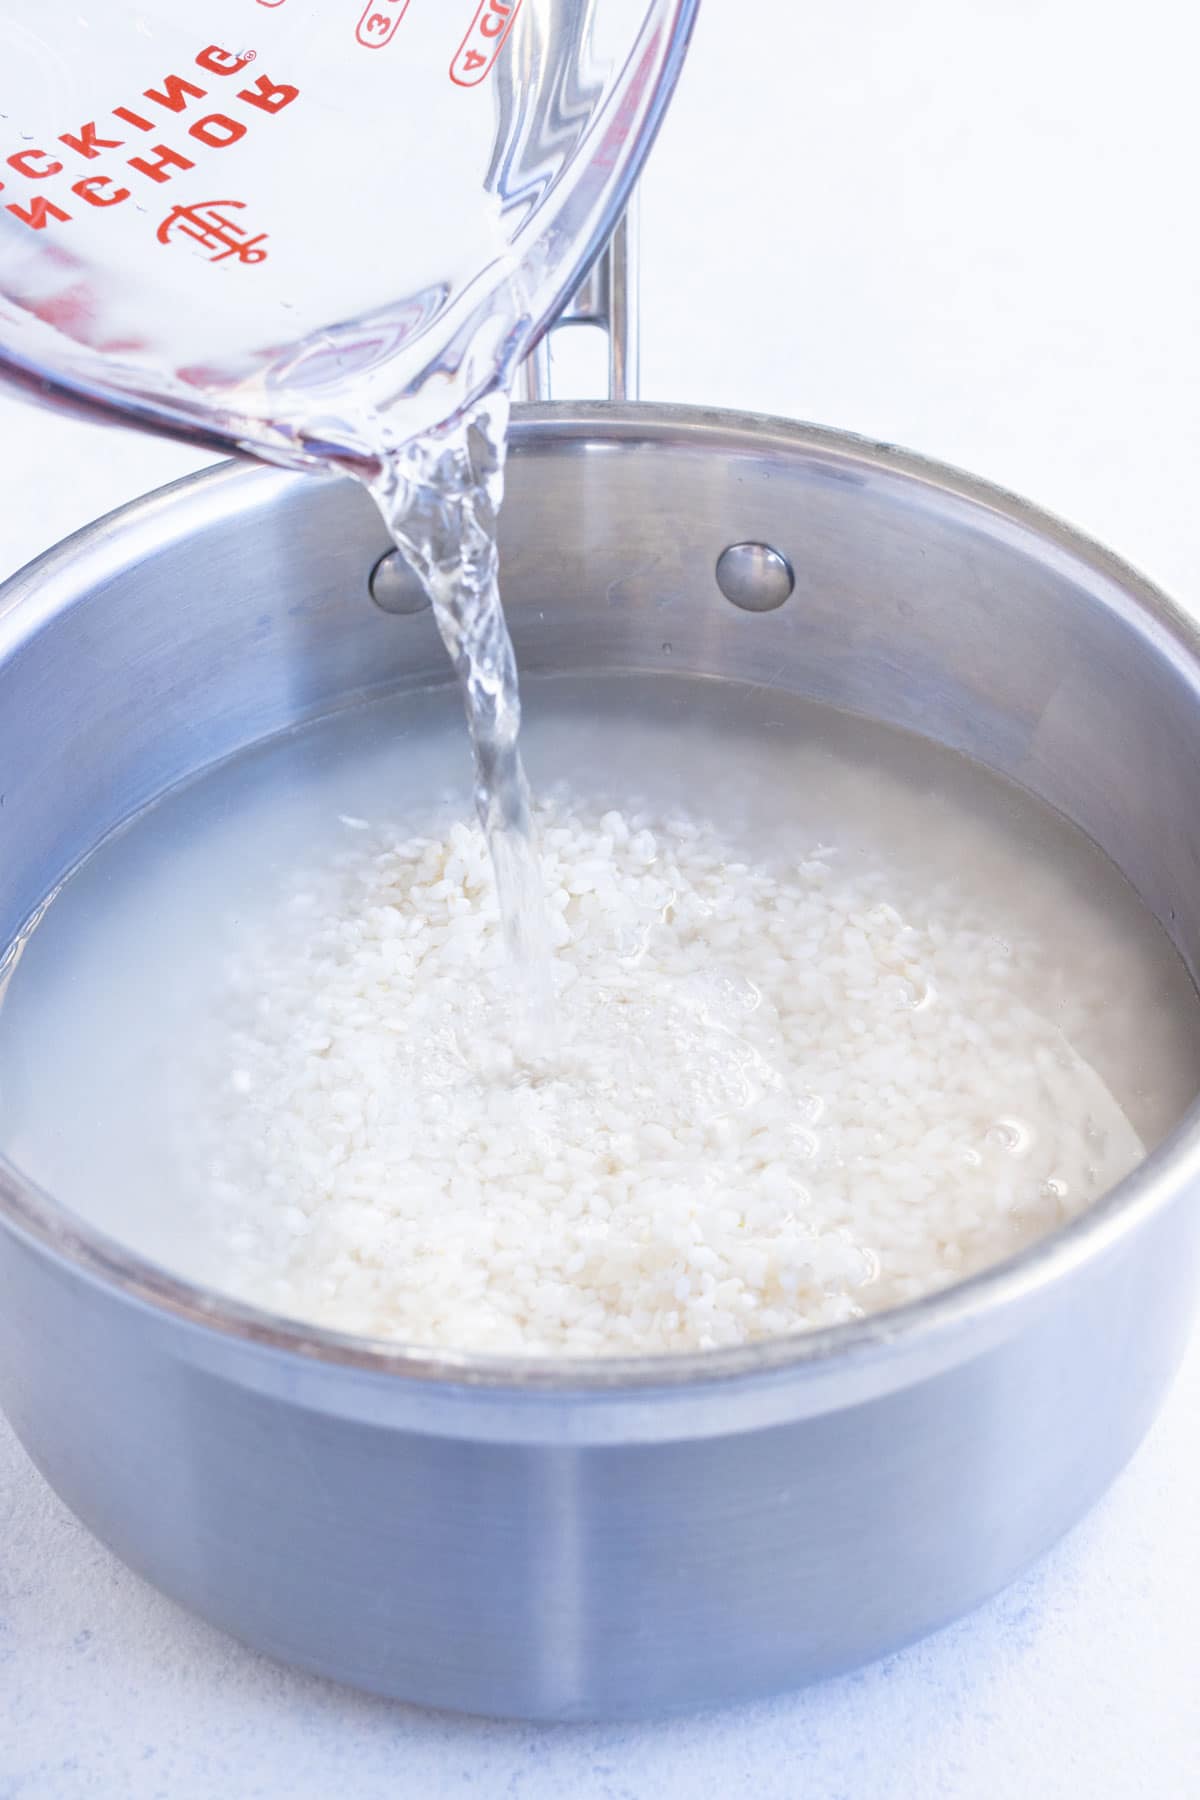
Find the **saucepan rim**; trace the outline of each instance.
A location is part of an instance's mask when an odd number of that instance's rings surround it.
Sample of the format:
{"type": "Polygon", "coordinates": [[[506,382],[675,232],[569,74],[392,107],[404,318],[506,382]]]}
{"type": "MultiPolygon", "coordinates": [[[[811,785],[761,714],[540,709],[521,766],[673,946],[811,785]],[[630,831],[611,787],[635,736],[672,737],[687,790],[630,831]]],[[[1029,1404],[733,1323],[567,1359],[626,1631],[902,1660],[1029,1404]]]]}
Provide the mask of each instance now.
{"type": "MultiPolygon", "coordinates": [[[[1200,1100],[1139,1168],[1079,1217],[1003,1262],[929,1295],[865,1319],[722,1349],[634,1356],[577,1358],[438,1351],[333,1331],[286,1318],[172,1274],[85,1221],[0,1155],[0,1225],[74,1271],[160,1313],[283,1356],[421,1384],[531,1394],[626,1394],[828,1370],[833,1364],[866,1361],[980,1324],[984,1318],[1045,1293],[1112,1249],[1189,1188],[1200,1191],[1200,1100]]],[[[905,451],[851,434],[766,416],[650,404],[595,403],[515,408],[511,450],[516,457],[545,445],[576,449],[643,442],[707,453],[803,456],[848,475],[857,472],[913,485],[941,503],[966,507],[990,530],[1017,537],[1048,560],[1068,563],[1112,594],[1191,678],[1200,702],[1200,627],[1142,576],[1072,528],[995,486],[905,451]]],[[[315,477],[232,462],[216,465],[148,494],[79,531],[0,586],[0,659],[114,570],[117,551],[144,553],[254,504],[265,484],[310,482],[315,477]]]]}

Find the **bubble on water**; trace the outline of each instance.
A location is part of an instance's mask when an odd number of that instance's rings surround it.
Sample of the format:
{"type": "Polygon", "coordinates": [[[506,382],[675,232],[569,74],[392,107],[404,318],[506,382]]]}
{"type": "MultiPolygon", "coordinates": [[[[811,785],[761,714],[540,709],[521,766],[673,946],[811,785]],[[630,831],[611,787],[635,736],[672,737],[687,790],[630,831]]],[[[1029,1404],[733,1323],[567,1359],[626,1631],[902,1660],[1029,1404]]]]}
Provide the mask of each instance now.
{"type": "Polygon", "coordinates": [[[999,1119],[992,1125],[987,1134],[987,1141],[1014,1156],[1024,1156],[1032,1146],[1033,1135],[1029,1127],[1023,1121],[1008,1117],[999,1119]]]}
{"type": "Polygon", "coordinates": [[[793,1125],[788,1128],[789,1148],[793,1156],[800,1160],[807,1161],[816,1156],[820,1147],[820,1139],[816,1132],[804,1126],[793,1125]]]}
{"type": "Polygon", "coordinates": [[[1041,1197],[1052,1200],[1061,1201],[1067,1198],[1069,1190],[1068,1183],[1058,1177],[1047,1177],[1041,1184],[1039,1190],[1041,1197]]]}
{"type": "Polygon", "coordinates": [[[900,1009],[916,1012],[929,1010],[935,1004],[937,992],[933,982],[923,978],[903,979],[897,985],[897,1002],[900,1009]]]}

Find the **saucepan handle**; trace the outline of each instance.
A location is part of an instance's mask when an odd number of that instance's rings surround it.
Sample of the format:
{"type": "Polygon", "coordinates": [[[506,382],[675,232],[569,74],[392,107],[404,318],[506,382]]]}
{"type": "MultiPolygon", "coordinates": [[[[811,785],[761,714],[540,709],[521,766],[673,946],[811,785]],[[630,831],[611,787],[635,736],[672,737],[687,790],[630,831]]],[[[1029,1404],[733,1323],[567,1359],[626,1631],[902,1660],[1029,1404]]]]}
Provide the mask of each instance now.
{"type": "Polygon", "coordinates": [[[607,245],[575,293],[527,357],[518,374],[516,398],[532,403],[551,400],[550,343],[555,333],[576,324],[600,325],[608,338],[608,398],[612,401],[636,400],[639,395],[637,196],[634,192],[607,245]]]}

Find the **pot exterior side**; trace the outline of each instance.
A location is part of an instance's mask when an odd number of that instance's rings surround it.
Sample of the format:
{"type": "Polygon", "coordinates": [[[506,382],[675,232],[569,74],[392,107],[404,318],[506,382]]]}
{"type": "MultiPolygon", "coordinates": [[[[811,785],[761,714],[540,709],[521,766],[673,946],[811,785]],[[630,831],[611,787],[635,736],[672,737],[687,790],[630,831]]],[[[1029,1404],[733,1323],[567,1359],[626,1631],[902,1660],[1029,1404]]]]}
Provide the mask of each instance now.
{"type": "Polygon", "coordinates": [[[1116,1475],[1148,1427],[1181,1356],[1194,1295],[1200,1219],[1194,1196],[1183,1195],[1100,1261],[1076,1271],[1032,1322],[978,1355],[964,1334],[960,1359],[940,1374],[872,1401],[761,1430],[628,1444],[497,1443],[375,1425],[307,1405],[302,1366],[287,1397],[208,1369],[193,1356],[195,1330],[82,1276],[47,1249],[0,1232],[0,1401],[36,1464],[69,1507],[128,1564],[171,1597],[264,1652],[347,1683],[441,1708],[545,1719],[634,1716],[742,1698],[818,1679],[882,1655],[952,1619],[1007,1583],[1075,1521],[1116,1475]]]}

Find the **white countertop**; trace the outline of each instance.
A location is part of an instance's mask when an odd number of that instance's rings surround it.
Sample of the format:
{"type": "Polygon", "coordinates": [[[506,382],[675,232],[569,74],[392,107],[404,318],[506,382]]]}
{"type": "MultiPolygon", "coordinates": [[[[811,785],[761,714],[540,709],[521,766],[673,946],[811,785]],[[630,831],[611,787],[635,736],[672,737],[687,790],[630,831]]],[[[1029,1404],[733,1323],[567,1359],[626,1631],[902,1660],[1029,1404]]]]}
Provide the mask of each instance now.
{"type": "MultiPolygon", "coordinates": [[[[813,418],[905,444],[1015,487],[1097,535],[1188,604],[1200,603],[1200,348],[1194,178],[1200,146],[1190,9],[1179,0],[1146,0],[1133,11],[1093,0],[865,1],[839,10],[772,0],[708,1],[689,68],[644,185],[644,394],[813,418]]],[[[1200,1714],[1195,1681],[1195,1620],[1200,1610],[1200,1337],[1140,1456],[1093,1515],[1031,1575],[971,1619],[868,1671],[774,1702],[653,1725],[539,1728],[465,1721],[371,1700],[277,1667],[184,1615],[126,1571],[58,1505],[0,1422],[0,1800],[292,1797],[476,1796],[824,1800],[1182,1797],[1200,1792],[1200,1714]]],[[[94,515],[199,463],[182,449],[49,418],[0,401],[0,576],[94,515]]]]}

